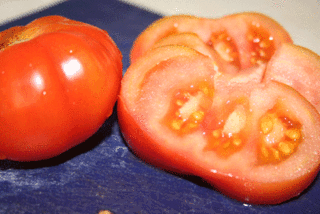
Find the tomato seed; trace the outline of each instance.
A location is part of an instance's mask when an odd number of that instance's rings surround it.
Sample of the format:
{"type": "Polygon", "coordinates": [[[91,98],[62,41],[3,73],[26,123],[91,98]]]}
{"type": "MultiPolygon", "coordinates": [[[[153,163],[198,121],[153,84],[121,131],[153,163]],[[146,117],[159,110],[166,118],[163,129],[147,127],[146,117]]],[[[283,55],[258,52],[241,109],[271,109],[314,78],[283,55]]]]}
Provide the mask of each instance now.
{"type": "Polygon", "coordinates": [[[285,134],[285,135],[291,139],[292,140],[296,140],[300,139],[301,135],[301,131],[297,129],[290,129],[286,131],[285,134]]]}

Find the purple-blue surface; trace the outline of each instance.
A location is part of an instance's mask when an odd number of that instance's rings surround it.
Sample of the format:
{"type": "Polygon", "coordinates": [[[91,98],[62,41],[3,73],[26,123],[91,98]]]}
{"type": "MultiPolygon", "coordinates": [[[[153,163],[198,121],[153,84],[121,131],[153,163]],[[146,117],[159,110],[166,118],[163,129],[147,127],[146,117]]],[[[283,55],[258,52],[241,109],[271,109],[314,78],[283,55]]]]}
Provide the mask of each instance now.
{"type": "MultiPolygon", "coordinates": [[[[33,213],[37,214],[46,213],[97,213],[101,210],[109,210],[117,214],[126,213],[137,213],[141,214],[158,213],[237,213],[241,214],[288,213],[320,213],[320,182],[319,175],[313,184],[299,197],[282,204],[274,206],[256,206],[244,204],[225,197],[205,184],[199,179],[193,177],[185,178],[170,174],[148,165],[137,158],[128,148],[122,137],[118,126],[116,113],[114,113],[96,134],[82,144],[55,158],[44,161],[23,163],[8,161],[0,161],[0,213],[33,213]]],[[[24,25],[38,17],[55,14],[91,24],[108,31],[123,53],[124,73],[129,65],[129,52],[134,40],[142,30],[160,16],[154,14],[114,0],[70,0],[43,11],[18,20],[0,27],[0,31],[15,25],[24,25]]]]}

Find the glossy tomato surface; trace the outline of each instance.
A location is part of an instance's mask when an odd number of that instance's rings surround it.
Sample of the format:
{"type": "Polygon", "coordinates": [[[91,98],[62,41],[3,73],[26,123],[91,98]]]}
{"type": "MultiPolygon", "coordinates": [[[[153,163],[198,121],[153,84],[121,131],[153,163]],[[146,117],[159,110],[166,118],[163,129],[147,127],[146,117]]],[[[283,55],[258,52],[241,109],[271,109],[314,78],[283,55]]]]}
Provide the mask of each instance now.
{"type": "MultiPolygon", "coordinates": [[[[249,48],[236,55],[239,63],[236,67],[233,61],[229,61],[213,48],[199,51],[198,46],[204,49],[203,40],[193,32],[163,36],[160,45],[156,45],[134,59],[124,76],[118,103],[118,114],[121,130],[129,146],[135,154],[147,162],[170,172],[199,176],[226,195],[245,203],[262,204],[277,204],[297,196],[312,183],[320,168],[320,116],[315,104],[318,99],[316,96],[306,97],[310,90],[305,87],[307,78],[319,78],[312,73],[319,71],[320,60],[317,55],[288,42],[272,43],[274,47],[269,57],[247,65],[248,57],[255,48],[247,39],[245,46],[249,48]],[[290,84],[279,77],[294,74],[303,74],[305,78],[286,78],[295,80],[295,84],[290,84]],[[280,67],[283,62],[290,62],[294,71],[280,67]],[[188,40],[193,42],[183,44],[179,42],[188,40]]],[[[241,20],[248,20],[253,14],[229,15],[230,24],[235,16],[242,16],[241,20]]],[[[151,25],[152,31],[162,32],[163,25],[151,25]]],[[[145,38],[156,38],[160,33],[151,34],[146,30],[145,38]]],[[[193,20],[209,23],[211,20],[191,18],[193,20]]],[[[264,28],[263,32],[269,35],[272,30],[264,28]]],[[[268,26],[265,22],[261,21],[260,26],[268,26]]],[[[136,53],[134,49],[141,46],[133,47],[132,53],[136,53]]],[[[141,42],[139,37],[136,43],[141,42]]],[[[312,92],[317,90],[314,86],[312,92]]],[[[199,24],[199,29],[204,26],[199,24]]]]}
{"type": "Polygon", "coordinates": [[[31,161],[45,159],[55,156],[84,141],[97,131],[104,122],[111,114],[119,92],[122,75],[122,56],[116,45],[106,32],[93,26],[58,16],[48,16],[36,20],[25,26],[19,27],[14,27],[0,33],[0,95],[1,99],[0,110],[0,152],[1,158],[20,161],[31,161]]]}

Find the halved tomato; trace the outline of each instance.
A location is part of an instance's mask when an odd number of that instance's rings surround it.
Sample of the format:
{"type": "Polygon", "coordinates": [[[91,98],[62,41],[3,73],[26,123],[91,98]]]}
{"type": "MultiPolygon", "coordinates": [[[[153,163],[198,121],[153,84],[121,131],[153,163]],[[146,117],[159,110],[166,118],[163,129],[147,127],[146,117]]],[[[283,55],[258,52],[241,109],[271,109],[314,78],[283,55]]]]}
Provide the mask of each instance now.
{"type": "Polygon", "coordinates": [[[307,100],[291,87],[273,80],[261,81],[266,69],[255,67],[235,75],[223,71],[223,59],[208,57],[191,48],[177,45],[169,45],[155,48],[135,60],[128,69],[124,76],[118,103],[118,116],[121,129],[125,139],[134,153],[149,163],[174,173],[182,173],[200,176],[223,193],[231,197],[246,203],[265,204],[273,204],[280,203],[298,195],[313,181],[319,170],[320,162],[320,116],[318,112],[307,100]]]}
{"type": "MultiPolygon", "coordinates": [[[[131,62],[133,62],[139,57],[154,46],[158,46],[156,43],[169,36],[184,33],[192,33],[198,36],[204,44],[204,45],[218,53],[221,58],[226,62],[231,64],[237,68],[243,69],[258,64],[267,62],[271,57],[276,49],[283,43],[292,43],[290,36],[283,27],[271,18],[259,13],[240,13],[227,16],[217,19],[200,18],[192,16],[181,15],[166,17],[159,20],[154,23],[143,32],[137,39],[134,44],[131,54],[131,62]]],[[[185,34],[182,39],[178,38],[172,39],[174,44],[186,45],[190,47],[185,41],[185,34]]],[[[191,40],[191,47],[196,42],[197,38],[193,39],[189,37],[189,43],[191,40]]]]}

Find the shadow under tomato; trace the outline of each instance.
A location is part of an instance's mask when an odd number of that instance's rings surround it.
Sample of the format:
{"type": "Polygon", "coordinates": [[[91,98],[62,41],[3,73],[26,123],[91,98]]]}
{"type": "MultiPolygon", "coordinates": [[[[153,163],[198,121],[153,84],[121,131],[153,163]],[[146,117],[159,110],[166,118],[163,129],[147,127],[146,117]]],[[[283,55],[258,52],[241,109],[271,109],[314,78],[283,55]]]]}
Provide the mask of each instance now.
{"type": "Polygon", "coordinates": [[[32,169],[46,167],[55,166],[63,163],[79,155],[87,152],[93,149],[101,143],[107,137],[111,135],[112,128],[117,119],[116,107],[114,107],[112,115],[107,119],[97,132],[85,141],[63,153],[55,157],[49,159],[37,161],[24,162],[5,160],[0,160],[0,170],[15,169],[32,169]]]}

